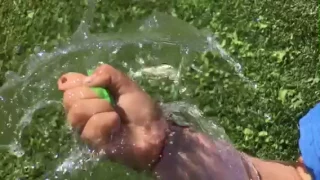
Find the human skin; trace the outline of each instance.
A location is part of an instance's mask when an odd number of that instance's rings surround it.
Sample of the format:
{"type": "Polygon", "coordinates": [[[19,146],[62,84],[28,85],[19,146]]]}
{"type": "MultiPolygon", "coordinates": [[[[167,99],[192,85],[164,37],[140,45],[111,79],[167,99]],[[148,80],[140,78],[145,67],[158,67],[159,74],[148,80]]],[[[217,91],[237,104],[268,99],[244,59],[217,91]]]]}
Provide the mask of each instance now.
{"type": "Polygon", "coordinates": [[[146,170],[154,173],[158,179],[164,180],[175,179],[189,180],[193,179],[204,180],[217,179],[232,180],[236,179],[241,180],[251,179],[256,180],[260,179],[265,180],[281,180],[285,179],[300,180],[308,180],[312,178],[304,171],[303,163],[293,164],[286,164],[281,162],[267,161],[252,157],[238,151],[229,144],[225,142],[217,140],[213,140],[204,134],[195,131],[190,127],[180,127],[164,117],[158,104],[134,82],[126,75],[109,65],[102,65],[97,68],[93,74],[89,77],[79,73],[67,73],[61,76],[58,81],[58,86],[59,90],[63,91],[63,102],[69,123],[81,136],[82,140],[88,143],[91,148],[97,151],[103,151],[109,159],[126,165],[138,171],[146,170]],[[112,107],[107,101],[99,98],[89,87],[101,87],[106,88],[110,91],[116,102],[116,106],[112,107]]]}

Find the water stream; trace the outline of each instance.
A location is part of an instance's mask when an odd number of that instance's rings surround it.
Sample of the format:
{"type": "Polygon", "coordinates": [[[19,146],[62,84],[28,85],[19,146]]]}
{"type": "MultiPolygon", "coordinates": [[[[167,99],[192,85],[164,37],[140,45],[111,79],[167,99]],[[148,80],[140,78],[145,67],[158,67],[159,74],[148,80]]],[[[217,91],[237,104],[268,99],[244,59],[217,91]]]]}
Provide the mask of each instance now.
{"type": "MultiPolygon", "coordinates": [[[[50,162],[44,175],[39,179],[102,179],[116,179],[124,174],[129,178],[143,179],[148,177],[143,174],[139,174],[107,161],[100,161],[98,157],[94,157],[85,146],[81,146],[79,142],[68,127],[62,123],[64,117],[61,105],[62,94],[57,89],[56,82],[60,75],[70,71],[85,73],[86,69],[93,68],[102,63],[108,63],[127,73],[157,99],[161,101],[166,113],[171,114],[177,122],[191,124],[201,131],[208,133],[214,138],[228,139],[223,130],[212,121],[205,118],[202,113],[192,102],[192,93],[199,82],[190,80],[188,72],[204,73],[198,67],[197,61],[205,52],[210,53],[218,57],[216,62],[217,68],[232,75],[225,78],[231,81],[240,81],[254,88],[254,83],[244,77],[241,70],[241,65],[231,58],[217,43],[213,34],[198,30],[185,22],[165,14],[155,13],[143,19],[123,25],[117,33],[99,34],[92,34],[89,30],[93,15],[95,3],[89,0],[89,7],[79,27],[68,42],[50,52],[41,51],[29,57],[19,73],[7,72],[6,77],[7,81],[0,89],[0,145],[2,151],[9,151],[17,157],[34,155],[33,153],[46,153],[50,162]],[[50,147],[51,144],[62,147],[58,148],[50,147]]],[[[36,168],[36,166],[47,163],[46,159],[41,159],[37,162],[30,162],[30,168],[36,168]]],[[[222,83],[218,79],[217,84],[222,83]]]]}

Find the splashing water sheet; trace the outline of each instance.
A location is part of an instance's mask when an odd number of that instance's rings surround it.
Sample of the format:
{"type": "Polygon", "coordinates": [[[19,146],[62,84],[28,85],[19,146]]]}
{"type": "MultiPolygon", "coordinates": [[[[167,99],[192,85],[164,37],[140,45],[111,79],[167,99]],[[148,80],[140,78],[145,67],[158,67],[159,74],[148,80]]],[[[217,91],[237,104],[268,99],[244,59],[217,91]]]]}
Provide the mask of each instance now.
{"type": "MultiPolygon", "coordinates": [[[[138,174],[123,167],[93,156],[86,147],[81,146],[67,126],[60,127],[56,124],[60,119],[64,120],[62,109],[61,99],[62,95],[57,88],[56,82],[60,75],[67,72],[80,72],[85,74],[87,69],[91,69],[102,63],[108,63],[128,74],[156,98],[161,101],[165,114],[171,114],[176,121],[183,124],[190,124],[215,138],[228,139],[223,130],[213,122],[203,117],[202,113],[192,102],[192,94],[197,83],[189,80],[185,75],[190,69],[198,73],[203,73],[196,63],[203,53],[210,52],[219,56],[220,60],[216,62],[218,68],[235,75],[230,81],[240,81],[250,84],[254,87],[254,83],[244,77],[241,70],[241,65],[231,58],[219,45],[212,34],[205,33],[176,18],[160,13],[155,13],[142,20],[136,21],[122,26],[117,33],[101,34],[93,34],[89,32],[89,26],[92,21],[95,3],[91,1],[82,21],[70,41],[50,52],[42,51],[31,56],[22,67],[20,73],[7,72],[6,76],[7,82],[0,88],[0,146],[2,151],[8,151],[19,157],[31,155],[28,146],[37,146],[40,154],[42,144],[35,145],[34,136],[40,133],[44,144],[51,141],[61,148],[55,149],[43,149],[44,153],[52,153],[51,164],[42,178],[53,179],[100,179],[108,175],[108,179],[116,179],[125,173],[129,179],[134,177],[141,179],[150,178],[142,174],[138,174]],[[38,113],[45,109],[53,109],[54,113],[43,113],[41,117],[38,113]],[[50,135],[54,132],[60,137],[56,140],[50,135]],[[40,129],[39,131],[31,129],[40,129]]],[[[45,163],[45,160],[40,160],[39,163],[45,163]]],[[[37,153],[36,147],[33,153],[37,153]]]]}

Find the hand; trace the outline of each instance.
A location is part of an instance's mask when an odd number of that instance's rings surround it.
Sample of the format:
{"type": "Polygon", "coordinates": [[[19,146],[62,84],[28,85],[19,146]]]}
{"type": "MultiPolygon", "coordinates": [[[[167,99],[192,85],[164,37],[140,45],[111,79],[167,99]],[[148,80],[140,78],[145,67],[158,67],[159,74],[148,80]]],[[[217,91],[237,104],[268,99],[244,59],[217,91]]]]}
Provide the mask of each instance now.
{"type": "Polygon", "coordinates": [[[67,115],[67,119],[71,126],[81,134],[81,138],[88,143],[90,147],[97,151],[103,150],[110,159],[124,164],[138,170],[142,170],[149,169],[158,159],[164,144],[164,140],[166,135],[167,123],[162,117],[161,111],[157,104],[152,100],[150,96],[146,93],[128,77],[111,66],[107,65],[100,65],[90,77],[77,73],[68,73],[60,77],[58,81],[58,89],[64,92],[63,98],[63,102],[67,115]],[[100,99],[89,87],[102,87],[109,90],[116,102],[116,106],[112,107],[106,100],[100,99]]]}

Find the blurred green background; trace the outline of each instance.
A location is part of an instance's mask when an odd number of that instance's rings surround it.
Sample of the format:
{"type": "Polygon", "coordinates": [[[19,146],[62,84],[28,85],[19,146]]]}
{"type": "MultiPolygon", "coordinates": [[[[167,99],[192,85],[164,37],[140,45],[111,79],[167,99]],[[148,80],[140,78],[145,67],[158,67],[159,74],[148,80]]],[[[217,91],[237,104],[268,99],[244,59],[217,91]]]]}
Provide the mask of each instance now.
{"type": "MultiPolygon", "coordinates": [[[[318,5],[317,1],[285,0],[166,0],[160,1],[152,0],[98,0],[92,32],[107,32],[114,31],[119,24],[141,18],[155,11],[163,12],[181,19],[200,29],[207,28],[217,36],[218,40],[232,57],[242,63],[245,76],[260,83],[255,95],[243,93],[233,96],[237,91],[226,91],[221,100],[226,108],[217,112],[214,108],[216,100],[212,99],[209,91],[212,84],[212,78],[202,75],[193,77],[201,83],[194,96],[199,99],[198,104],[208,116],[217,116],[218,121],[225,129],[237,148],[250,154],[263,158],[292,161],[296,159],[299,154],[297,146],[298,138],[298,119],[320,99],[319,48],[318,5]],[[252,112],[269,112],[269,117],[256,119],[252,112]],[[259,106],[252,106],[257,99],[264,101],[259,102],[259,106]]],[[[78,26],[88,2],[84,0],[0,0],[0,85],[4,83],[4,75],[7,70],[17,71],[27,56],[41,49],[49,50],[68,39],[78,26]]],[[[28,149],[22,158],[18,158],[5,152],[1,152],[0,171],[0,179],[42,179],[46,171],[50,166],[50,160],[56,151],[65,151],[62,147],[56,145],[69,143],[68,135],[59,135],[59,129],[64,128],[61,123],[53,124],[51,129],[47,130],[52,137],[60,137],[53,142],[43,141],[36,136],[44,136],[40,125],[46,121],[38,118],[37,126],[31,130],[26,130],[26,139],[23,145],[28,149]],[[37,162],[44,162],[37,165],[37,162]]],[[[210,72],[210,64],[202,70],[210,72]]],[[[129,176],[119,176],[119,180],[129,176]]],[[[205,57],[200,60],[205,61],[205,57]]]]}

